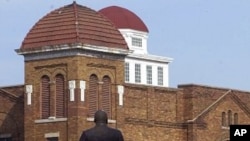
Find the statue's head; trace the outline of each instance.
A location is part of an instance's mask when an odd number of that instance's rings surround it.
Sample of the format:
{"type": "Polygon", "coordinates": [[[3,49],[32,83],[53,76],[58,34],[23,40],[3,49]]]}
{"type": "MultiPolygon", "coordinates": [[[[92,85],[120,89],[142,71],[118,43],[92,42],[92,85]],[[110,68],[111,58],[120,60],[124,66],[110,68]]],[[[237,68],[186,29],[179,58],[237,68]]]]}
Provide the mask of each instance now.
{"type": "Polygon", "coordinates": [[[106,112],[102,110],[98,110],[95,114],[94,119],[94,121],[97,125],[99,123],[103,123],[107,124],[108,123],[108,119],[107,114],[106,112]]]}

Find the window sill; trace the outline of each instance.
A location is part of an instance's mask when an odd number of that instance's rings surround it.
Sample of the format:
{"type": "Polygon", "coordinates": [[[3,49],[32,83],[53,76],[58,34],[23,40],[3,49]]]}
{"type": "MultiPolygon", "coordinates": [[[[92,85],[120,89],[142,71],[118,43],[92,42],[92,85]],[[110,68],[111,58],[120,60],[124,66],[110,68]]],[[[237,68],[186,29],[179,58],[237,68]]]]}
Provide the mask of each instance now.
{"type": "Polygon", "coordinates": [[[229,130],[230,128],[231,127],[223,126],[222,125],[221,129],[225,129],[229,130]]]}
{"type": "Polygon", "coordinates": [[[56,122],[60,122],[67,121],[67,118],[58,118],[54,117],[50,117],[47,119],[41,119],[35,120],[35,123],[47,123],[56,122]]]}
{"type": "MultiPolygon", "coordinates": [[[[116,120],[108,119],[108,123],[111,124],[115,124],[116,122],[116,120]]],[[[94,122],[94,118],[87,118],[86,120],[90,122],[94,122]]]]}

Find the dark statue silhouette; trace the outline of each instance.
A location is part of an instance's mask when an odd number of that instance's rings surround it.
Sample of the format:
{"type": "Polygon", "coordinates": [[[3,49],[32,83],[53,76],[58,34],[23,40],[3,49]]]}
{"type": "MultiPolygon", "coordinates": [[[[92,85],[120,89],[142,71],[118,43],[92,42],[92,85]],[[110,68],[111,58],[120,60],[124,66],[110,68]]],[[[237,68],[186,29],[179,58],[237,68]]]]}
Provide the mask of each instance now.
{"type": "Polygon", "coordinates": [[[83,132],[81,136],[79,141],[125,141],[123,140],[123,136],[122,134],[119,130],[108,127],[107,122],[108,124],[108,118],[106,112],[102,111],[103,110],[98,110],[95,114],[94,119],[95,125],[96,123],[95,127],[89,129],[84,131],[83,132]]]}

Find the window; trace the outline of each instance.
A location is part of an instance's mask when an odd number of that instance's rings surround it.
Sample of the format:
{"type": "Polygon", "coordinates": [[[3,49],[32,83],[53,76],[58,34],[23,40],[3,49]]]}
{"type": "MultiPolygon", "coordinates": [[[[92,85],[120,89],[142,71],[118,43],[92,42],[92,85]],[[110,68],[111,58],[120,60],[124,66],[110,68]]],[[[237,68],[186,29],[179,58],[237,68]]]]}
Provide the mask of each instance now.
{"type": "Polygon", "coordinates": [[[238,113],[234,113],[233,115],[233,113],[230,109],[229,111],[228,109],[227,114],[226,116],[226,112],[222,112],[222,126],[227,127],[225,126],[229,126],[233,124],[238,124],[238,113]],[[226,117],[227,115],[227,119],[226,117]]]}
{"type": "Polygon", "coordinates": [[[234,124],[238,124],[238,113],[234,113],[234,124]]]}
{"type": "Polygon", "coordinates": [[[65,100],[65,89],[64,76],[60,74],[59,74],[57,75],[56,76],[56,117],[64,117],[66,116],[65,112],[66,113],[65,107],[66,109],[65,100]]]}
{"type": "Polygon", "coordinates": [[[51,81],[49,77],[45,75],[41,78],[41,118],[43,119],[47,119],[51,116],[60,117],[58,118],[65,117],[66,115],[66,100],[65,87],[65,83],[64,76],[61,74],[57,74],[55,77],[55,81],[52,82],[56,84],[54,85],[50,85],[51,81]],[[51,88],[52,86],[55,87],[55,92],[51,93],[51,88]]]}
{"type": "Polygon", "coordinates": [[[137,83],[141,83],[141,68],[140,64],[135,64],[135,82],[137,83]]]}
{"type": "Polygon", "coordinates": [[[152,66],[148,66],[146,67],[147,79],[147,84],[152,84],[152,66]]]}
{"type": "Polygon", "coordinates": [[[140,38],[132,37],[132,46],[142,47],[142,39],[140,38]]]}
{"type": "Polygon", "coordinates": [[[94,115],[94,114],[98,108],[98,101],[97,103],[98,97],[98,79],[96,75],[94,74],[92,74],[89,79],[89,95],[88,99],[89,97],[88,102],[89,100],[88,110],[89,116],[93,117],[94,115]]]}
{"type": "Polygon", "coordinates": [[[226,126],[226,113],[224,112],[222,112],[222,126],[226,126]]]}
{"type": "Polygon", "coordinates": [[[89,94],[88,99],[89,102],[88,107],[88,116],[93,117],[95,113],[98,109],[102,109],[103,110],[107,113],[108,117],[111,117],[111,80],[109,76],[104,76],[102,80],[102,83],[98,83],[98,79],[96,75],[94,74],[90,76],[89,85],[89,94]]]}
{"type": "Polygon", "coordinates": [[[109,77],[108,76],[104,76],[102,81],[103,81],[102,87],[101,102],[101,107],[98,109],[101,109],[105,111],[107,113],[108,117],[110,117],[111,109],[111,81],[109,77]]]}
{"type": "Polygon", "coordinates": [[[42,99],[41,106],[41,115],[42,119],[47,119],[50,115],[50,83],[49,85],[50,80],[48,76],[43,76],[41,79],[41,101],[42,99]]]}
{"type": "Polygon", "coordinates": [[[126,62],[125,65],[125,82],[129,82],[129,63],[126,62]]]}
{"type": "Polygon", "coordinates": [[[228,110],[228,125],[229,127],[232,123],[232,111],[230,110],[228,110]]]}
{"type": "Polygon", "coordinates": [[[158,74],[157,72],[158,76],[158,85],[163,85],[163,67],[158,67],[157,70],[158,74]]]}

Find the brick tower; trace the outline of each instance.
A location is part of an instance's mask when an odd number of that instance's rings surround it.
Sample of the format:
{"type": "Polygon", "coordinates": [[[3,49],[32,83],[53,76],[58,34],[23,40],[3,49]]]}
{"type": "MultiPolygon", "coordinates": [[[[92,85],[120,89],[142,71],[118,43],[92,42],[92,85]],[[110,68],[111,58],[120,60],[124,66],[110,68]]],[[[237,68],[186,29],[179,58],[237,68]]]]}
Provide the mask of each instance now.
{"type": "Polygon", "coordinates": [[[109,121],[113,126],[117,126],[115,120],[117,116],[116,109],[119,108],[118,99],[118,88],[122,89],[124,78],[124,58],[129,51],[125,41],[121,34],[109,20],[97,12],[74,2],[72,4],[62,7],[51,12],[37,22],[28,33],[23,42],[20,49],[16,50],[18,54],[23,55],[25,60],[25,104],[24,121],[25,141],[48,140],[73,141],[78,140],[79,135],[83,129],[88,128],[93,125],[93,114],[98,109],[103,109],[108,113],[109,121]]]}

